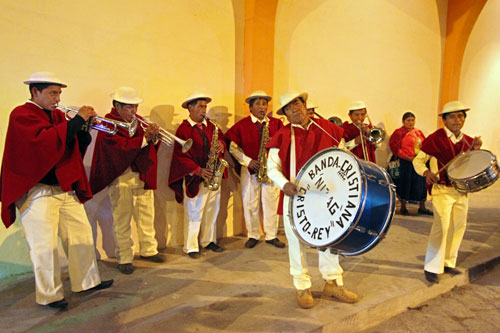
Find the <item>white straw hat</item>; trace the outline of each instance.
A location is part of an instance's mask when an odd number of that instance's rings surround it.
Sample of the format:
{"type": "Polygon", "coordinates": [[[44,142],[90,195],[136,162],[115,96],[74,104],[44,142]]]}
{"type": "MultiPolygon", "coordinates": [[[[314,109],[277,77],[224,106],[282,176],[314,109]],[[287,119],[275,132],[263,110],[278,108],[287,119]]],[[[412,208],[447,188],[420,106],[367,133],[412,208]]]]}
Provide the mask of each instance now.
{"type": "Polygon", "coordinates": [[[246,98],[246,103],[250,104],[251,99],[260,98],[266,99],[269,102],[272,98],[272,97],[268,95],[265,91],[261,90],[257,90],[257,91],[252,92],[249,97],[246,98]]]}
{"type": "Polygon", "coordinates": [[[309,109],[314,109],[319,107],[315,104],[315,103],[310,100],[307,100],[307,103],[306,108],[309,109]]]}
{"type": "Polygon", "coordinates": [[[121,103],[128,104],[138,104],[144,101],[143,100],[139,95],[135,89],[128,87],[121,87],[117,89],[110,95],[112,99],[121,103]]]}
{"type": "Polygon", "coordinates": [[[207,103],[211,102],[212,100],[210,97],[205,94],[201,93],[194,93],[188,97],[182,104],[181,106],[186,109],[188,109],[188,108],[187,104],[195,100],[202,99],[206,100],[207,103]]]}
{"type": "Polygon", "coordinates": [[[24,81],[25,84],[40,83],[47,83],[52,84],[59,85],[62,87],[66,89],[67,85],[63,83],[60,79],[56,77],[54,73],[50,72],[37,72],[32,74],[31,75],[29,79],[30,80],[24,81]]]}
{"type": "Polygon", "coordinates": [[[461,102],[457,100],[458,101],[453,101],[446,103],[443,107],[442,112],[438,114],[439,116],[444,114],[459,111],[469,111],[470,109],[471,108],[467,107],[461,102]]]}
{"type": "Polygon", "coordinates": [[[366,103],[365,105],[364,101],[355,101],[353,102],[352,102],[349,108],[349,111],[359,110],[361,109],[365,109],[366,107],[366,103]]]}
{"type": "Polygon", "coordinates": [[[297,98],[301,97],[304,101],[305,102],[307,101],[308,95],[306,92],[300,93],[294,91],[290,91],[285,93],[280,97],[280,106],[278,110],[277,109],[277,114],[282,115],[284,115],[283,108],[292,101],[296,98],[297,98]]]}

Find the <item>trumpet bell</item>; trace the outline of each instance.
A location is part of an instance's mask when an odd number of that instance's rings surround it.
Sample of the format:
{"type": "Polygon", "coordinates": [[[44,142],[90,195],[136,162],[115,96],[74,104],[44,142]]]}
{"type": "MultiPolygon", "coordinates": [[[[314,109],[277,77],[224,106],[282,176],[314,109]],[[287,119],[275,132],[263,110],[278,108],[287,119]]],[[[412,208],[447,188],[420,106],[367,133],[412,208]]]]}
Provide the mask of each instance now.
{"type": "Polygon", "coordinates": [[[370,132],[370,137],[369,135],[368,140],[370,143],[377,144],[381,143],[384,140],[385,136],[385,132],[383,129],[375,127],[376,128],[372,128],[370,132]]]}
{"type": "Polygon", "coordinates": [[[190,150],[191,147],[193,143],[193,141],[190,137],[188,140],[184,141],[184,143],[182,145],[182,152],[185,153],[190,150]]]}

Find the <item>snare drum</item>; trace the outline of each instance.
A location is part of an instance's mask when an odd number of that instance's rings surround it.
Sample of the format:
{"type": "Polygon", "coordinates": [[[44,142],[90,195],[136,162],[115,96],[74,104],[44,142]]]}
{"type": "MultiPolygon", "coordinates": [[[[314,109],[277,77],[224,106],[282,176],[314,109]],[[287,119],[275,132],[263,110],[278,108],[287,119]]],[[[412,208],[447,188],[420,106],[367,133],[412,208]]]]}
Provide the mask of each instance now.
{"type": "Polygon", "coordinates": [[[495,156],[490,152],[486,150],[473,150],[465,152],[461,155],[448,166],[447,171],[451,183],[460,193],[477,192],[493,184],[498,178],[500,173],[500,169],[495,156]]]}
{"type": "Polygon", "coordinates": [[[293,230],[300,240],[310,246],[317,248],[332,248],[344,255],[359,255],[371,249],[387,234],[395,209],[395,188],[387,171],[373,163],[356,158],[352,153],[336,148],[330,148],[317,153],[302,167],[297,176],[296,183],[298,194],[293,197],[288,197],[288,212],[293,230]]]}

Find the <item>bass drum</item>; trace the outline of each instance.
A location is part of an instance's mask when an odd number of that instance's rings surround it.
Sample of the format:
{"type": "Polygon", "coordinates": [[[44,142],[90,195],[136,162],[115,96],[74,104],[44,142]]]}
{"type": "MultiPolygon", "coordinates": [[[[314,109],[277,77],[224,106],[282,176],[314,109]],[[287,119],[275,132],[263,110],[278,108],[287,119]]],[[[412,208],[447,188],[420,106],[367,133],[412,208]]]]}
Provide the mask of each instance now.
{"type": "Polygon", "coordinates": [[[351,153],[337,148],[328,148],[314,155],[302,168],[297,175],[296,182],[298,194],[293,197],[289,197],[288,212],[293,230],[301,241],[310,246],[321,249],[330,248],[344,255],[357,255],[367,252],[380,242],[387,233],[395,211],[395,187],[387,171],[371,162],[360,160],[351,153]]]}

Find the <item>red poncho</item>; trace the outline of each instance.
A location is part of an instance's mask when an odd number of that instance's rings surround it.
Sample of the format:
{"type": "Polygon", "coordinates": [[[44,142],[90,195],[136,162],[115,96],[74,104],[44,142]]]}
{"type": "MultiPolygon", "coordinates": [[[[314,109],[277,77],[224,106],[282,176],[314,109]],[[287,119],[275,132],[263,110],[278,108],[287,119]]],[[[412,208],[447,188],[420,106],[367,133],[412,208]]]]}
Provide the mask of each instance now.
{"type": "Polygon", "coordinates": [[[10,226],[16,219],[15,201],[24,195],[35,185],[53,168],[62,191],[69,191],[74,190],[79,200],[83,203],[92,197],[91,191],[85,171],[77,139],[71,147],[66,147],[66,139],[67,123],[64,113],[59,110],[51,111],[52,123],[44,111],[31,102],[15,108],[10,115],[9,124],[5,144],[0,182],[1,190],[0,199],[2,203],[2,219],[6,227],[10,226]]]}
{"type": "MultiPolygon", "coordinates": [[[[474,141],[473,138],[463,134],[463,139],[455,144],[452,143],[444,128],[441,128],[428,136],[422,143],[421,150],[427,154],[435,157],[438,161],[438,169],[442,167],[457,155],[464,151],[467,151],[474,141]]],[[[447,186],[451,186],[446,170],[443,170],[439,176],[439,183],[447,186]]]]}
{"type": "Polygon", "coordinates": [[[421,131],[415,128],[410,131],[403,126],[393,132],[389,141],[389,145],[393,154],[398,157],[404,159],[408,159],[416,156],[421,145],[425,137],[421,131]],[[419,145],[417,141],[421,141],[419,145]]]}
{"type": "MultiPolygon", "coordinates": [[[[354,139],[360,135],[360,131],[353,123],[344,122],[343,125],[344,132],[343,136],[346,143],[354,139]]],[[[376,163],[375,152],[375,146],[371,143],[367,141],[366,137],[364,137],[364,143],[367,150],[369,161],[376,163]]],[[[363,148],[361,143],[351,150],[351,152],[361,159],[364,159],[363,148]]],[[[371,128],[370,124],[368,128],[371,128]]]]}
{"type": "MultiPolygon", "coordinates": [[[[115,135],[113,135],[103,132],[99,132],[96,140],[91,169],[90,178],[90,183],[93,193],[97,193],[105,188],[125,171],[129,167],[135,172],[140,173],[140,178],[145,184],[144,189],[156,189],[157,185],[157,146],[151,143],[141,149],[143,141],[144,131],[139,123],[135,135],[131,138],[126,129],[120,127],[115,135]]],[[[111,112],[104,117],[115,120],[123,121],[116,110],[112,108],[111,112]]],[[[136,115],[139,119],[141,116],[136,115]]]]}
{"type": "MultiPolygon", "coordinates": [[[[337,141],[334,140],[325,133],[315,124],[311,124],[308,130],[303,129],[298,127],[294,127],[296,159],[296,172],[297,174],[305,163],[313,156],[317,153],[325,149],[338,146],[338,142],[342,139],[343,129],[332,123],[323,119],[315,119],[313,120],[334,137],[337,141]]],[[[272,138],[266,147],[267,149],[274,148],[279,148],[279,155],[281,163],[283,175],[290,180],[290,155],[291,133],[291,124],[287,124],[278,131],[272,138]]],[[[278,214],[283,215],[283,204],[284,192],[281,190],[278,210],[278,214]]]]}
{"type": "MultiPolygon", "coordinates": [[[[201,168],[205,168],[208,160],[208,152],[210,148],[215,127],[211,122],[207,122],[207,126],[205,126],[203,132],[208,140],[208,146],[206,152],[204,149],[203,138],[196,128],[191,125],[188,120],[184,120],[176,131],[176,136],[184,140],[191,138],[193,142],[191,149],[187,152],[183,154],[180,144],[176,142],[174,148],[170,170],[169,179],[169,186],[175,193],[176,201],[181,204],[184,198],[183,185],[183,180],[185,180],[186,194],[190,199],[198,195],[200,183],[204,180],[200,176],[193,174],[201,168]]],[[[223,138],[223,133],[218,129],[218,142],[223,145],[225,151],[225,144],[223,138]]],[[[221,153],[218,158],[223,158],[221,153]]]]}

